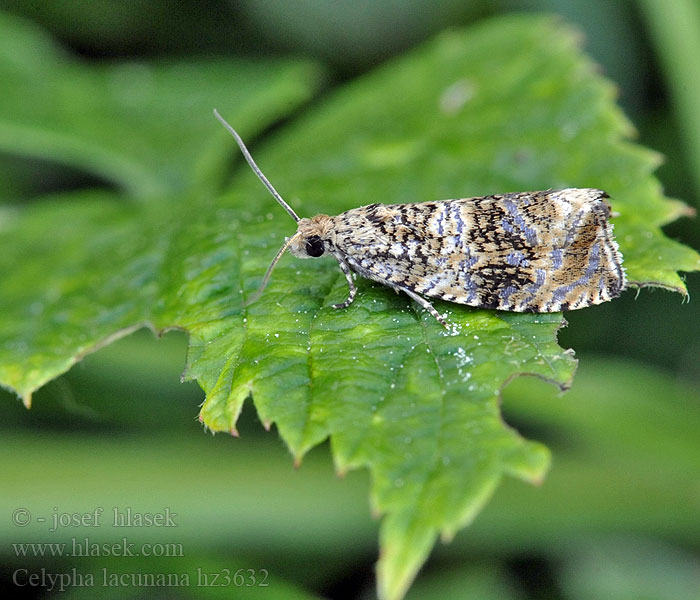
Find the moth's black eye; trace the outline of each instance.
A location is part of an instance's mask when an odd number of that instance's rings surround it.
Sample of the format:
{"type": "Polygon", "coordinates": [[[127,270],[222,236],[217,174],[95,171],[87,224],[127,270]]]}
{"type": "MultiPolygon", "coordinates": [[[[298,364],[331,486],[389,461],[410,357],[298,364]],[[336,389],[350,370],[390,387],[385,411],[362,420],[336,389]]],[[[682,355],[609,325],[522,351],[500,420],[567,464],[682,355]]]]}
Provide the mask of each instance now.
{"type": "Polygon", "coordinates": [[[323,255],[325,250],[323,241],[317,236],[311,236],[306,239],[305,245],[305,249],[308,255],[312,257],[319,257],[323,255]]]}

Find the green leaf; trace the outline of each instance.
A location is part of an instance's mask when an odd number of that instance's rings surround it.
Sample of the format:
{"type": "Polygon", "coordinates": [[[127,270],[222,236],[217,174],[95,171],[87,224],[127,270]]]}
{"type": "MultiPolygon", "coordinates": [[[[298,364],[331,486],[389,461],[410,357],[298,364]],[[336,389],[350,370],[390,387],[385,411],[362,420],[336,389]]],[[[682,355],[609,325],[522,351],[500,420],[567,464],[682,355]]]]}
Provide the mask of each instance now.
{"type": "MultiPolygon", "coordinates": [[[[508,314],[437,303],[452,325],[448,332],[405,297],[368,281],[358,281],[358,299],[345,311],[330,308],[347,294],[347,284],[334,262],[283,259],[262,299],[244,310],[241,301],[257,287],[265,267],[294,224],[247,169],[240,170],[228,194],[212,198],[213,181],[203,178],[202,190],[175,185],[188,193],[126,206],[114,195],[89,192],[42,201],[25,210],[0,212],[0,243],[8,250],[0,259],[4,279],[0,299],[0,381],[29,401],[32,391],[111,339],[143,326],[186,329],[191,339],[185,378],[196,379],[208,395],[199,416],[211,430],[233,432],[244,401],[252,394],[260,419],[268,427],[274,424],[298,462],[313,447],[329,437],[338,472],[367,466],[372,474],[371,504],[382,519],[378,572],[380,597],[401,598],[439,535],[448,540],[475,517],[505,473],[536,483],[544,476],[550,456],[542,445],[524,440],[501,421],[498,404],[501,387],[511,378],[527,372],[567,387],[576,361],[554,341],[562,316],[508,314]]],[[[331,213],[373,202],[408,202],[564,186],[599,187],[610,192],[616,212],[615,228],[631,281],[685,291],[677,270],[700,269],[698,254],[664,237],[658,228],[688,211],[680,202],[665,199],[651,174],[658,157],[623,140],[632,129],[612,103],[613,91],[577,49],[575,33],[551,19],[519,16],[495,20],[470,30],[445,33],[424,47],[344,87],[254,150],[259,164],[300,214],[331,213]]],[[[258,65],[255,84],[260,100],[245,92],[243,114],[222,105],[221,113],[237,127],[248,118],[260,130],[271,112],[252,110],[269,102],[280,109],[301,96],[271,83],[290,75],[283,67],[258,65]]],[[[221,128],[200,131],[200,142],[226,153],[221,128]]],[[[140,162],[154,182],[170,180],[158,164],[140,162]]],[[[230,79],[242,83],[250,72],[230,63],[230,79]]],[[[154,129],[167,122],[160,111],[151,115],[154,129]]],[[[165,188],[142,186],[132,193],[156,192],[165,188]]],[[[313,89],[307,66],[305,90],[313,89]]],[[[150,152],[160,153],[156,135],[150,152]]]]}
{"type": "Polygon", "coordinates": [[[0,111],[0,151],[62,162],[88,171],[112,181],[131,195],[143,198],[214,186],[234,150],[223,135],[212,135],[211,110],[215,107],[235,117],[243,131],[249,136],[308,99],[320,80],[320,71],[316,65],[304,62],[272,61],[264,63],[227,59],[206,59],[160,63],[118,62],[88,66],[66,56],[39,30],[19,19],[0,13],[0,78],[4,83],[0,111]]]}
{"type": "Polygon", "coordinates": [[[507,573],[496,565],[486,562],[481,562],[462,568],[457,567],[439,570],[420,580],[414,585],[407,596],[407,600],[451,600],[459,598],[477,598],[481,600],[520,600],[525,597],[523,592],[517,589],[515,583],[511,583],[507,573]]]}
{"type": "Polygon", "coordinates": [[[566,596],[578,600],[595,600],[601,598],[612,600],[634,600],[640,598],[652,598],[658,600],[697,600],[700,584],[697,557],[693,554],[658,542],[654,543],[641,537],[631,538],[596,539],[581,543],[581,547],[569,550],[563,567],[561,587],[566,590],[566,596]]]}
{"type": "Polygon", "coordinates": [[[694,181],[696,190],[700,190],[700,117],[697,110],[697,106],[700,99],[700,80],[696,75],[697,64],[694,59],[700,52],[700,6],[693,0],[671,0],[662,5],[652,0],[642,0],[639,4],[641,16],[646,20],[649,33],[663,67],[662,71],[671,90],[670,97],[681,125],[680,129],[689,162],[689,172],[694,181]]]}

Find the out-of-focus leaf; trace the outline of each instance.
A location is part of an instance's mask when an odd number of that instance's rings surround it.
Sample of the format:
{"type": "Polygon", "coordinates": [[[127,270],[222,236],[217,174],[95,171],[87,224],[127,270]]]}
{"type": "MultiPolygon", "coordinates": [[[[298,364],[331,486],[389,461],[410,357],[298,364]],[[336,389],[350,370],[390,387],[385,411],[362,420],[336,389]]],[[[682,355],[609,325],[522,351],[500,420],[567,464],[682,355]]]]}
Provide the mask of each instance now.
{"type": "Polygon", "coordinates": [[[461,600],[465,598],[477,598],[481,600],[520,600],[523,596],[513,583],[509,581],[506,573],[495,564],[478,564],[471,564],[466,568],[446,568],[437,570],[419,579],[406,596],[407,600],[461,600]]]}
{"type": "Polygon", "coordinates": [[[297,61],[248,61],[228,59],[205,59],[156,63],[120,62],[101,64],[85,64],[65,55],[39,30],[19,19],[0,13],[0,78],[3,82],[3,93],[0,99],[0,151],[62,162],[103,177],[115,183],[131,194],[142,198],[176,194],[193,188],[214,187],[234,149],[221,135],[212,135],[211,110],[215,107],[232,115],[245,133],[251,135],[310,97],[320,81],[320,71],[314,64],[297,61]]]}
{"type": "Polygon", "coordinates": [[[679,546],[696,547],[700,536],[700,522],[697,517],[700,462],[700,388],[647,365],[604,356],[582,355],[574,386],[563,397],[535,378],[518,378],[504,390],[503,401],[507,421],[545,441],[555,455],[555,467],[541,488],[535,489],[515,484],[504,485],[467,536],[455,543],[455,552],[464,552],[465,547],[494,553],[511,551],[514,546],[554,555],[565,545],[574,545],[596,532],[615,535],[632,532],[642,537],[664,539],[679,546]]]}
{"type": "Polygon", "coordinates": [[[637,538],[595,539],[576,548],[567,556],[562,569],[562,586],[566,591],[566,597],[575,600],[596,600],[603,598],[610,600],[637,600],[641,598],[652,600],[696,600],[700,594],[700,563],[696,557],[679,549],[637,538]]]}
{"type": "MultiPolygon", "coordinates": [[[[274,424],[298,461],[313,446],[329,437],[338,471],[367,466],[372,474],[372,506],[383,516],[378,590],[383,598],[401,598],[439,535],[448,539],[475,517],[505,473],[538,482],[548,467],[548,452],[542,445],[525,441],[502,423],[497,401],[503,383],[519,374],[532,372],[565,387],[571,378],[575,361],[554,342],[562,316],[505,314],[438,303],[453,326],[448,332],[404,297],[363,280],[355,304],[339,312],[330,305],[345,298],[347,284],[332,261],[282,261],[262,299],[244,310],[241,300],[255,289],[269,260],[294,225],[247,170],[239,174],[229,194],[217,199],[203,193],[150,201],[127,211],[111,197],[73,196],[5,215],[0,269],[8,273],[0,298],[8,308],[0,319],[0,380],[24,396],[102,344],[137,327],[182,328],[191,336],[186,377],[198,380],[208,395],[200,417],[213,430],[234,432],[243,401],[252,393],[259,416],[266,425],[274,424]]],[[[663,237],[658,227],[687,212],[683,204],[664,199],[652,174],[656,156],[622,140],[630,128],[612,102],[612,90],[575,47],[575,34],[550,19],[512,16],[462,32],[453,32],[351,84],[284,130],[256,154],[259,163],[301,214],[332,213],[370,202],[408,202],[500,192],[570,186],[604,188],[612,195],[617,235],[631,279],[639,285],[654,284],[684,291],[677,271],[700,267],[697,253],[663,237]]],[[[238,127],[238,114],[221,111],[238,127]]]]}
{"type": "Polygon", "coordinates": [[[652,0],[642,0],[639,4],[641,9],[641,13],[646,19],[650,33],[660,59],[665,67],[663,72],[671,91],[671,98],[675,106],[680,128],[680,134],[684,141],[690,166],[689,171],[695,182],[696,190],[700,192],[700,116],[698,116],[697,106],[700,99],[700,85],[696,57],[700,51],[700,8],[696,0],[670,0],[662,5],[652,0]]]}

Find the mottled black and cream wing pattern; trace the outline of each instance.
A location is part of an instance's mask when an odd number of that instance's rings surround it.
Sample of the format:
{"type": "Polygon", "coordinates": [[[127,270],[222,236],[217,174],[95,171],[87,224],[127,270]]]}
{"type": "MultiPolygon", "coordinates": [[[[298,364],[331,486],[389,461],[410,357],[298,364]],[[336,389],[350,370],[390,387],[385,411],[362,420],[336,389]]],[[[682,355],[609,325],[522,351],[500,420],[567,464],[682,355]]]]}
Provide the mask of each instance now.
{"type": "Polygon", "coordinates": [[[609,221],[610,209],[605,192],[595,189],[568,189],[498,195],[412,204],[385,205],[377,204],[353,209],[332,218],[335,251],[341,254],[353,270],[364,276],[394,288],[465,305],[519,312],[552,312],[581,308],[606,301],[619,295],[627,284],[621,258],[609,221]]]}
{"type": "Polygon", "coordinates": [[[619,295],[626,285],[625,271],[609,219],[611,215],[606,193],[598,189],[576,188],[507,194],[411,204],[369,205],[347,211],[335,217],[319,214],[311,218],[300,218],[275,189],[256,164],[239,135],[215,110],[214,115],[234,137],[249,165],[275,199],[297,223],[297,232],[285,241],[268,268],[258,290],[246,303],[254,302],[262,293],[275,266],[287,249],[298,258],[318,258],[329,252],[335,257],[348,282],[349,296],[333,308],[345,308],[352,303],[356,293],[352,271],[406,293],[447,327],[445,320],[425,297],[430,297],[471,306],[521,312],[552,312],[581,308],[606,301],[619,295]]]}

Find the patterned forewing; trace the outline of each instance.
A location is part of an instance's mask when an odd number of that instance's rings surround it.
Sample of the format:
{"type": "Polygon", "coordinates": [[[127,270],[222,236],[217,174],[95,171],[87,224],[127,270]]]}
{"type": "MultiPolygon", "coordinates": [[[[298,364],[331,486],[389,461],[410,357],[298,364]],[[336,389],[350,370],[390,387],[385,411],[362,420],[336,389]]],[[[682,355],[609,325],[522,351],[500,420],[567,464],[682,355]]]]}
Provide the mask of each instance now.
{"type": "Polygon", "coordinates": [[[552,312],[579,308],[606,301],[619,295],[626,282],[622,262],[609,222],[609,208],[604,191],[591,189],[564,190],[509,194],[414,204],[390,205],[377,204],[350,210],[334,218],[334,245],[353,269],[362,275],[398,289],[408,289],[427,296],[473,306],[521,312],[552,312]]]}

